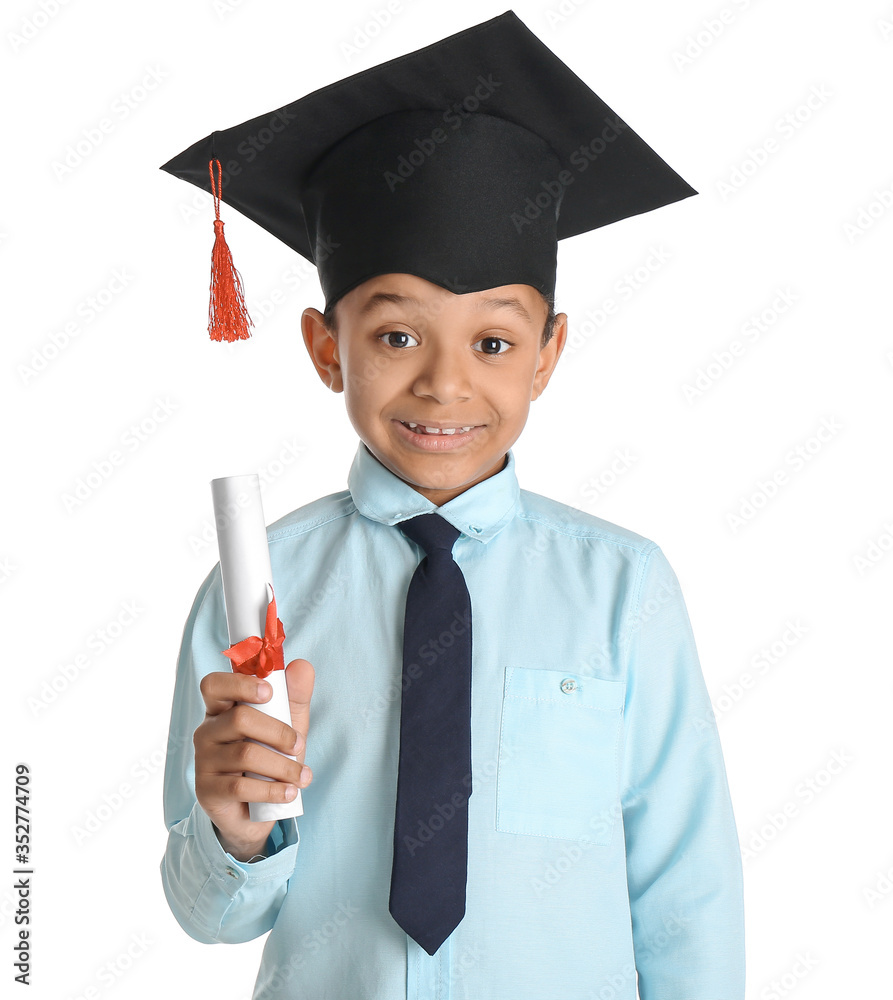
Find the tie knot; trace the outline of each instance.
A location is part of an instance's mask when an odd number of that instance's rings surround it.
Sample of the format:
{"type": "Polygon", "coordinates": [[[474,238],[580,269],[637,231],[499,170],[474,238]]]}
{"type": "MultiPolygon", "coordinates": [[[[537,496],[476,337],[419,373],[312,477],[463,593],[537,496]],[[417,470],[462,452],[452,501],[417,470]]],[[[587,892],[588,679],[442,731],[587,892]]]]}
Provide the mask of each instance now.
{"type": "Polygon", "coordinates": [[[398,526],[405,535],[415,542],[429,555],[438,550],[444,550],[450,555],[453,545],[461,532],[441,516],[434,513],[428,513],[410,518],[399,523],[398,526]]]}

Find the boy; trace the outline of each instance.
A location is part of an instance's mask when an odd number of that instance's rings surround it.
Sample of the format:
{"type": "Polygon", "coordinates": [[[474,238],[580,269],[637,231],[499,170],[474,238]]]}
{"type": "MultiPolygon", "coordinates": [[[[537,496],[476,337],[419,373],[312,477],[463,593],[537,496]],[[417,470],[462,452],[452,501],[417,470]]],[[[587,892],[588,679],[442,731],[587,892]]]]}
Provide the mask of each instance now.
{"type": "Polygon", "coordinates": [[[169,841],[161,872],[170,907],[188,934],[205,943],[247,941],[269,931],[254,997],[633,999],[654,1000],[742,1000],[744,975],[741,863],[721,751],[679,583],[658,546],[637,534],[519,487],[511,448],[563,352],[568,318],[552,311],[557,240],[695,193],[510,13],[310,95],[279,114],[288,123],[251,173],[235,152],[270,116],[207,137],[165,167],[202,185],[210,157],[227,169],[226,199],[318,264],[327,309],[302,314],[304,342],[323,383],[341,393],[360,440],[345,490],[308,504],[268,528],[276,601],[284,625],[291,728],[251,708],[269,695],[263,682],[228,670],[219,652],[229,646],[218,567],[204,581],[185,627],[176,682],[164,795],[169,841]],[[294,787],[306,789],[302,818],[266,824],[249,822],[247,801],[294,798],[294,787]]]}

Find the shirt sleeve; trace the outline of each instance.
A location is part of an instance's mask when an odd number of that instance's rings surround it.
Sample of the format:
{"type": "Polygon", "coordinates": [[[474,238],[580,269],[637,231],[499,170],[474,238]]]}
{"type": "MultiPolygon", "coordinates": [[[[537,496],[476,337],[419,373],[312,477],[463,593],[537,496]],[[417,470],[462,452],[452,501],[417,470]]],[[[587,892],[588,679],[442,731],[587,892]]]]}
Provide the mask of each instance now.
{"type": "Polygon", "coordinates": [[[679,582],[661,549],[655,545],[643,555],[629,629],[629,652],[624,728],[622,815],[627,856],[627,876],[640,1000],[744,1000],[744,920],[742,867],[739,843],[718,733],[679,582]]]}
{"type": "Polygon", "coordinates": [[[193,734],[206,715],[199,684],[204,674],[229,667],[220,651],[229,646],[218,565],[204,582],[197,595],[185,626],[177,666],[164,778],[164,815],[169,837],[160,867],[164,892],[174,917],[190,936],[203,943],[238,943],[254,939],[273,927],[295,866],[299,838],[296,819],[278,820],[268,840],[265,860],[241,863],[222,847],[210,819],[195,799],[193,734]]]}

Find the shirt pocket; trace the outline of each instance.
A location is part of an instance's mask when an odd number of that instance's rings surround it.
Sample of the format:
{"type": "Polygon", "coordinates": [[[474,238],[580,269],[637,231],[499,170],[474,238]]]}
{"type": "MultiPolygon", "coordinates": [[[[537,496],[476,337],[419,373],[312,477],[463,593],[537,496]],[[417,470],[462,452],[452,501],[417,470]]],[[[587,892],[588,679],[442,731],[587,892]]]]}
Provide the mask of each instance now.
{"type": "Polygon", "coordinates": [[[500,832],[585,841],[597,845],[609,845],[620,809],[618,756],[625,688],[624,682],[551,669],[508,666],[506,670],[497,776],[496,830],[500,832]]]}

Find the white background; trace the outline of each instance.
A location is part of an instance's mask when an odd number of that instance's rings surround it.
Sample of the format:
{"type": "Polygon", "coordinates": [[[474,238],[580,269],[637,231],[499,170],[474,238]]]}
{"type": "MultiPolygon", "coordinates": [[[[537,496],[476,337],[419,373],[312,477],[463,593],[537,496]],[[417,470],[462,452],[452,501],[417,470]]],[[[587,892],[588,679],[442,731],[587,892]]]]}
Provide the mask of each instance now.
{"type": "MultiPolygon", "coordinates": [[[[745,859],[749,998],[881,996],[890,978],[882,959],[893,932],[889,620],[893,533],[890,461],[893,348],[891,309],[893,6],[887,3],[565,0],[565,5],[516,2],[515,12],[697,190],[699,196],[560,244],[557,298],[575,336],[515,448],[520,486],[582,508],[659,542],[681,580],[717,716],[745,859]],[[762,313],[766,332],[749,340],[744,326],[762,313]],[[716,363],[737,339],[744,353],[716,363]],[[702,368],[702,393],[685,398],[702,368]]],[[[94,0],[14,0],[3,8],[3,137],[0,263],[5,284],[1,386],[4,472],[0,583],[6,687],[0,842],[0,977],[12,987],[13,765],[24,760],[33,771],[34,997],[250,997],[263,941],[210,947],[191,940],[168,912],[157,868],[167,840],[161,805],[163,760],[178,644],[194,593],[216,560],[209,480],[260,469],[267,521],[342,488],[358,441],[338,397],[319,382],[300,339],[300,311],[323,303],[315,272],[284,246],[225,206],[222,214],[258,329],[248,344],[212,345],[205,330],[213,212],[208,197],[157,168],[193,141],[502,12],[506,2],[401,0],[383,31],[370,18],[387,3],[177,0],[141,4],[94,0]],[[112,126],[97,146],[87,138],[104,117],[112,126]],[[89,479],[85,500],[64,500],[89,479]],[[116,450],[121,462],[95,476],[116,450]]]]}

